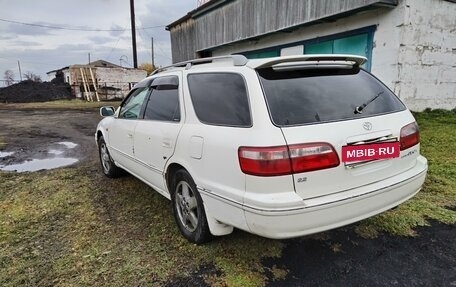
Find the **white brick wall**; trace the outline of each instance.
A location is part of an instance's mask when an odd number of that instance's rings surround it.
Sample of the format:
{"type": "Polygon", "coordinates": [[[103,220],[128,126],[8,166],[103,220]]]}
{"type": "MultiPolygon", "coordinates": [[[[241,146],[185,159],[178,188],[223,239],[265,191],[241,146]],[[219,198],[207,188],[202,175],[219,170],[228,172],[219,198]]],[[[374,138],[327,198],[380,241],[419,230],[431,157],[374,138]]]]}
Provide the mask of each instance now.
{"type": "Polygon", "coordinates": [[[129,91],[132,86],[143,79],[147,76],[147,72],[143,70],[135,69],[111,68],[96,68],[95,72],[95,76],[97,79],[99,87],[107,86],[116,88],[121,89],[110,97],[124,98],[129,91]]]}
{"type": "Polygon", "coordinates": [[[402,4],[405,10],[400,42],[398,62],[400,66],[400,73],[394,88],[395,92],[412,110],[422,110],[426,108],[433,108],[452,109],[456,108],[456,3],[440,0],[403,0],[402,4]]]}

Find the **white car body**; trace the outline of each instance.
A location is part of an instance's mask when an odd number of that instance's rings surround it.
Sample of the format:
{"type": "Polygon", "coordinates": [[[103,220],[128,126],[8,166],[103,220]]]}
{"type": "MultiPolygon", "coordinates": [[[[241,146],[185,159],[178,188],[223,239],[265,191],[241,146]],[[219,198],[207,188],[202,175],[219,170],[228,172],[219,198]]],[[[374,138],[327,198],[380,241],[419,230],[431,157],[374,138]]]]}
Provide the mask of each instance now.
{"type": "Polygon", "coordinates": [[[362,63],[363,58],[354,56],[309,55],[243,61],[241,57],[182,67],[170,68],[153,75],[144,81],[171,75],[178,77],[180,122],[167,122],[142,119],[132,120],[118,118],[119,108],[113,117],[105,117],[97,127],[96,140],[103,136],[112,159],[115,164],[141,180],[170,200],[171,196],[168,174],[176,167],[185,169],[192,177],[202,198],[210,232],[214,235],[230,234],[234,227],[266,237],[275,239],[296,237],[323,231],[352,223],[372,216],[394,207],[414,196],[421,188],[427,172],[427,161],[420,153],[420,143],[401,151],[398,158],[370,161],[357,164],[344,164],[340,158],[342,146],[353,143],[362,143],[373,138],[399,140],[402,128],[416,121],[408,109],[369,117],[316,124],[279,127],[273,123],[265,101],[264,92],[256,68],[294,64],[299,67],[303,61],[311,60],[321,65],[341,61],[341,65],[362,63]],[[249,98],[252,125],[248,127],[233,127],[205,124],[198,119],[190,95],[188,76],[195,73],[237,73],[244,78],[249,98]],[[330,143],[339,157],[340,164],[333,168],[274,176],[261,176],[246,174],[240,168],[239,147],[269,147],[318,142],[330,143]],[[367,121],[370,127],[368,131],[364,125],[367,121]]]}

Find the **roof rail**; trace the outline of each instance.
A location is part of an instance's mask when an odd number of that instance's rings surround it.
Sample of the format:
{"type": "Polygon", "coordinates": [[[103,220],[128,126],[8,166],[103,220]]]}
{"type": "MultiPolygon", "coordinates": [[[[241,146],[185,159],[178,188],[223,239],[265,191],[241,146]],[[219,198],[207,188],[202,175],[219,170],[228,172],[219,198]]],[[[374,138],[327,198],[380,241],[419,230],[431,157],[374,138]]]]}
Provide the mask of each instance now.
{"type": "Polygon", "coordinates": [[[227,56],[222,56],[203,58],[195,59],[187,61],[181,62],[168,66],[156,69],[156,70],[151,73],[151,75],[161,72],[170,68],[177,67],[185,67],[185,69],[189,69],[195,64],[200,64],[204,63],[213,62],[214,60],[227,59],[232,59],[233,61],[233,65],[236,66],[243,66],[247,64],[248,60],[244,55],[225,55],[227,56]]]}

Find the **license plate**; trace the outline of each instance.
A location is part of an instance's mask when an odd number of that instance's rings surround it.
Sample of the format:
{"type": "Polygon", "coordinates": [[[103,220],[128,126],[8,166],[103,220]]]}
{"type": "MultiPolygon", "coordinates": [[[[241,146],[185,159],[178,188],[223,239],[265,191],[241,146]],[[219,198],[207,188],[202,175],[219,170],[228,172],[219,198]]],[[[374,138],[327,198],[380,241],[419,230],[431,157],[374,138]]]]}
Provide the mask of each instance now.
{"type": "Polygon", "coordinates": [[[386,143],[367,144],[344,146],[342,148],[342,162],[352,162],[365,161],[385,159],[395,158],[399,157],[400,153],[400,146],[399,142],[384,142],[386,143]]]}

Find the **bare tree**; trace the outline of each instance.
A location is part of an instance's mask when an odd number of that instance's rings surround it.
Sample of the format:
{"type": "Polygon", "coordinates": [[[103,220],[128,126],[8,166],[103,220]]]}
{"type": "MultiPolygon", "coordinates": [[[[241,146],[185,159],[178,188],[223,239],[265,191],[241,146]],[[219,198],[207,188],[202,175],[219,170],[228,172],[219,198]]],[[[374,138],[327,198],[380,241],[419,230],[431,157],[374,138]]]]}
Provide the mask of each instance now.
{"type": "Polygon", "coordinates": [[[9,86],[13,84],[14,82],[14,72],[11,70],[6,70],[4,73],[4,78],[6,86],[9,86]]]}
{"type": "Polygon", "coordinates": [[[42,80],[40,76],[33,73],[29,71],[27,71],[27,72],[23,74],[25,79],[26,80],[30,80],[36,82],[42,82],[42,80]]]}
{"type": "Polygon", "coordinates": [[[143,70],[147,72],[147,75],[150,75],[156,68],[156,67],[149,63],[143,63],[139,65],[138,68],[139,69],[143,70]]]}

